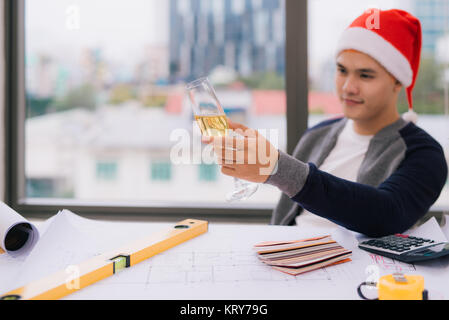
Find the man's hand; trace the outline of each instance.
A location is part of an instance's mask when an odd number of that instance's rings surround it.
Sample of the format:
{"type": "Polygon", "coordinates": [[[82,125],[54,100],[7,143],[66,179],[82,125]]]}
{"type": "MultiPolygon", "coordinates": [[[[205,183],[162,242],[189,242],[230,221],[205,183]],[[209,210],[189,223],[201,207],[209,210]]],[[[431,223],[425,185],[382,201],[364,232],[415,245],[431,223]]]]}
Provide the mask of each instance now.
{"type": "Polygon", "coordinates": [[[277,149],[257,131],[246,127],[240,124],[232,122],[228,120],[230,129],[241,136],[238,137],[203,137],[202,140],[205,143],[212,143],[219,163],[222,167],[222,173],[226,175],[256,183],[265,183],[273,172],[277,164],[279,157],[279,153],[277,149]]]}

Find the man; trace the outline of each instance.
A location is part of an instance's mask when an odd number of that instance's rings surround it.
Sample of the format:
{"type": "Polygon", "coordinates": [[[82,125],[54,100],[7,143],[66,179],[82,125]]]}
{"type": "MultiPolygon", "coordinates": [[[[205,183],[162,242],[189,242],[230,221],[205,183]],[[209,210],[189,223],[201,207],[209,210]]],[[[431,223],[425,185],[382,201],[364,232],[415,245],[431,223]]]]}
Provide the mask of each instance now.
{"type": "Polygon", "coordinates": [[[222,172],[227,175],[259,183],[266,183],[277,187],[284,193],[272,215],[272,224],[309,226],[326,225],[339,225],[351,230],[375,237],[403,232],[411,227],[426,214],[430,207],[438,198],[447,178],[447,165],[442,148],[430,135],[415,125],[416,115],[412,109],[412,91],[418,74],[421,48],[421,25],[413,15],[401,10],[379,11],[379,25],[374,29],[368,22],[370,14],[366,13],[356,19],[343,34],[338,44],[336,63],[336,89],[344,110],[345,117],[326,121],[308,130],[299,142],[292,156],[279,151],[256,132],[238,124],[231,123],[231,128],[245,131],[244,160],[248,160],[262,146],[269,151],[270,162],[242,163],[238,152],[231,155],[225,149],[232,145],[236,148],[237,142],[230,138],[213,138],[215,150],[222,160],[222,172]],[[397,100],[402,87],[406,88],[410,110],[402,119],[397,110],[397,100]],[[255,139],[259,142],[251,143],[255,139]]]}

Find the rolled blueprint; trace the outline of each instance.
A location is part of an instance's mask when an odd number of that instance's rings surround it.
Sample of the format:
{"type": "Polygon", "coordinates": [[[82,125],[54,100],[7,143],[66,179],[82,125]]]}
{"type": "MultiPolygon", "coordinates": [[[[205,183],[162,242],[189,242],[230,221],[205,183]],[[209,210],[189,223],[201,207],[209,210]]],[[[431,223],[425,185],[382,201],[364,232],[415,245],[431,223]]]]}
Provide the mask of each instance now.
{"type": "Polygon", "coordinates": [[[39,236],[38,229],[31,223],[11,208],[4,203],[0,201],[0,247],[7,253],[14,256],[25,254],[31,250],[38,240],[39,236]]]}

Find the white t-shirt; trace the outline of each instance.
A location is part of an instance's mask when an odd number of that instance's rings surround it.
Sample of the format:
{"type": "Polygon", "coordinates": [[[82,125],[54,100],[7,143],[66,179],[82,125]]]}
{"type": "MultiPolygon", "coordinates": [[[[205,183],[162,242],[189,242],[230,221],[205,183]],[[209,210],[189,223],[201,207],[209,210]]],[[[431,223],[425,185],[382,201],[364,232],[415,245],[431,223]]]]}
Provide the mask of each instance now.
{"type": "MultiPolygon", "coordinates": [[[[355,132],[354,127],[354,123],[352,120],[348,119],[347,123],[340,135],[334,148],[319,169],[340,178],[354,182],[356,181],[358,172],[367,152],[372,136],[361,135],[355,132]]],[[[296,224],[301,227],[336,227],[337,225],[327,219],[318,216],[304,209],[302,213],[296,218],[296,224]]]]}

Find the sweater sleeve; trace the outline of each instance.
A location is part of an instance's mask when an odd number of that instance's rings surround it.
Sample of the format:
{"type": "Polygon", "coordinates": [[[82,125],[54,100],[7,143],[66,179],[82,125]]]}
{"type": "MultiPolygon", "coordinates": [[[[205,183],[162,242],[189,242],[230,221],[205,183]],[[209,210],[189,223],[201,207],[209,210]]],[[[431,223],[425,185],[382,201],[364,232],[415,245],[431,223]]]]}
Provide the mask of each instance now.
{"type": "Polygon", "coordinates": [[[446,181],[447,175],[447,166],[442,149],[433,146],[429,146],[408,151],[406,157],[394,173],[377,188],[370,186],[345,180],[321,171],[312,163],[307,164],[306,170],[302,161],[282,154],[279,160],[284,159],[284,163],[288,162],[289,169],[282,167],[282,161],[275,176],[270,178],[267,183],[277,186],[293,200],[309,211],[317,215],[330,220],[350,230],[362,233],[368,236],[375,237],[404,232],[412,226],[427,213],[433,203],[437,200],[446,181]],[[306,173],[306,179],[297,181],[306,173]],[[293,174],[292,166],[297,169],[297,173],[293,174]],[[296,195],[292,193],[298,187],[296,195]],[[281,175],[284,180],[280,182],[281,175]],[[286,174],[287,169],[290,173],[286,174]]]}

